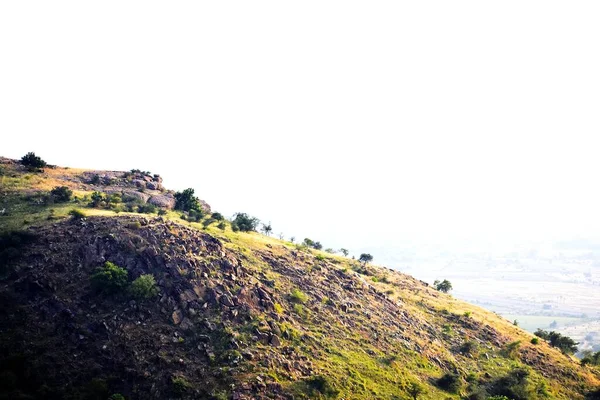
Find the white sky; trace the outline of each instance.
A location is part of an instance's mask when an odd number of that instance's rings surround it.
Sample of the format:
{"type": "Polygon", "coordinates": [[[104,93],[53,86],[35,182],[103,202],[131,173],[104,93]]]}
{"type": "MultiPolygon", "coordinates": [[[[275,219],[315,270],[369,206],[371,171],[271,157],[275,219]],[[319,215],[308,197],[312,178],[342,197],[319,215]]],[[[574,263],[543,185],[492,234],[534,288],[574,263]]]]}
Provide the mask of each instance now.
{"type": "Polygon", "coordinates": [[[164,175],[168,188],[192,187],[217,210],[229,215],[243,210],[273,223],[274,231],[301,238],[307,236],[333,247],[392,245],[407,240],[527,238],[576,235],[598,237],[600,220],[599,158],[600,96],[600,4],[596,1],[405,1],[320,1],[136,2],[113,1],[91,2],[0,2],[0,155],[17,158],[32,150],[51,163],[76,167],[150,170],[164,175]]]}

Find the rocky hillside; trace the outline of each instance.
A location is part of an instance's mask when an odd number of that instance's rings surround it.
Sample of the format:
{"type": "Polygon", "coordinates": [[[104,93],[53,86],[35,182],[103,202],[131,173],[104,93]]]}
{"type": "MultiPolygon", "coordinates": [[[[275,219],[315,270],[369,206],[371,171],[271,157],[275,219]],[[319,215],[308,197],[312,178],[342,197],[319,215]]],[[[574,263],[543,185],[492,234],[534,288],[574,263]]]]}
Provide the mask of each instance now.
{"type": "Polygon", "coordinates": [[[405,274],[311,249],[255,233],[233,232],[228,221],[219,228],[211,221],[210,208],[204,203],[205,215],[197,222],[183,221],[170,200],[157,204],[162,215],[141,213],[107,200],[104,208],[89,208],[92,192],[118,193],[121,201],[133,192],[143,194],[136,203],[147,203],[158,196],[174,200],[173,193],[164,189],[159,176],[136,171],[125,173],[48,168],[41,172],[29,172],[13,160],[1,159],[0,216],[0,354],[0,399],[341,399],[487,399],[497,395],[512,399],[575,399],[598,398],[594,392],[600,384],[600,373],[542,342],[533,344],[531,335],[494,314],[452,298],[405,274]],[[105,281],[113,290],[98,286],[97,274],[108,262],[125,271],[124,282],[105,281]],[[64,185],[74,190],[74,199],[61,203],[47,201],[50,189],[64,185]],[[132,289],[137,278],[150,275],[155,279],[154,290],[141,297],[132,289]],[[68,213],[77,207],[82,213],[68,213]]]}

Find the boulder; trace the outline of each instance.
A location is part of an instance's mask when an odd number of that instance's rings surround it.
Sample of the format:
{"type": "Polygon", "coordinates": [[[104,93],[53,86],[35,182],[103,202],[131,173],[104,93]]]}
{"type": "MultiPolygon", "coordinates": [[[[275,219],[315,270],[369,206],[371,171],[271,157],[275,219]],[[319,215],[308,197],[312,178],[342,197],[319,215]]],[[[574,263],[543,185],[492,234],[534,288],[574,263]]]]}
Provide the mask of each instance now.
{"type": "Polygon", "coordinates": [[[174,324],[176,325],[180,324],[183,318],[183,314],[181,310],[177,310],[172,313],[172,319],[174,324]]]}
{"type": "Polygon", "coordinates": [[[148,201],[148,203],[155,205],[159,207],[170,209],[173,209],[175,206],[175,201],[174,197],[166,195],[155,195],[151,197],[150,197],[148,201]]]}

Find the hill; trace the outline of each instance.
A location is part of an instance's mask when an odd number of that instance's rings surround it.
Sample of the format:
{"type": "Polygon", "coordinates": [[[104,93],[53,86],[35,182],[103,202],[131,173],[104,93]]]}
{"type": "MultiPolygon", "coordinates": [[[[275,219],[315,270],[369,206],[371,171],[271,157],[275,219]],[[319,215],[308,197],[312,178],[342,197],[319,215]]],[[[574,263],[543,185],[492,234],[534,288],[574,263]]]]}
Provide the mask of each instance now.
{"type": "Polygon", "coordinates": [[[400,272],[346,258],[252,232],[233,231],[231,221],[221,221],[204,201],[196,213],[174,210],[177,194],[164,188],[161,177],[142,171],[118,172],[92,171],[53,167],[30,169],[13,160],[0,159],[0,302],[0,398],[17,399],[127,399],[297,399],[316,398],[361,399],[487,399],[497,395],[513,399],[597,399],[600,374],[595,367],[585,366],[542,341],[534,345],[531,335],[491,312],[458,300],[400,272]],[[151,275],[155,283],[139,278],[151,275]],[[72,190],[68,200],[60,194],[72,190]]]}

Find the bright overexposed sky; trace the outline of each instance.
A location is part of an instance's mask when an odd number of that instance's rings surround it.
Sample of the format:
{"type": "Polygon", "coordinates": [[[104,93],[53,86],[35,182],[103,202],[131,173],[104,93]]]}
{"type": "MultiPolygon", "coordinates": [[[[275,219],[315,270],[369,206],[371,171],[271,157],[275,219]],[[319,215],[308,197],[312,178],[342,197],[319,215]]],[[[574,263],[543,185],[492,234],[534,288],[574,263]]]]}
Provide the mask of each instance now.
{"type": "Polygon", "coordinates": [[[358,247],[397,244],[407,240],[496,239],[585,236],[600,237],[600,4],[596,1],[475,1],[250,1],[207,2],[107,1],[7,1],[0,3],[0,155],[17,158],[32,150],[49,162],[65,166],[120,170],[138,168],[162,174],[169,188],[195,187],[197,194],[226,215],[243,210],[273,224],[274,232],[321,240],[326,247],[358,247]]]}

